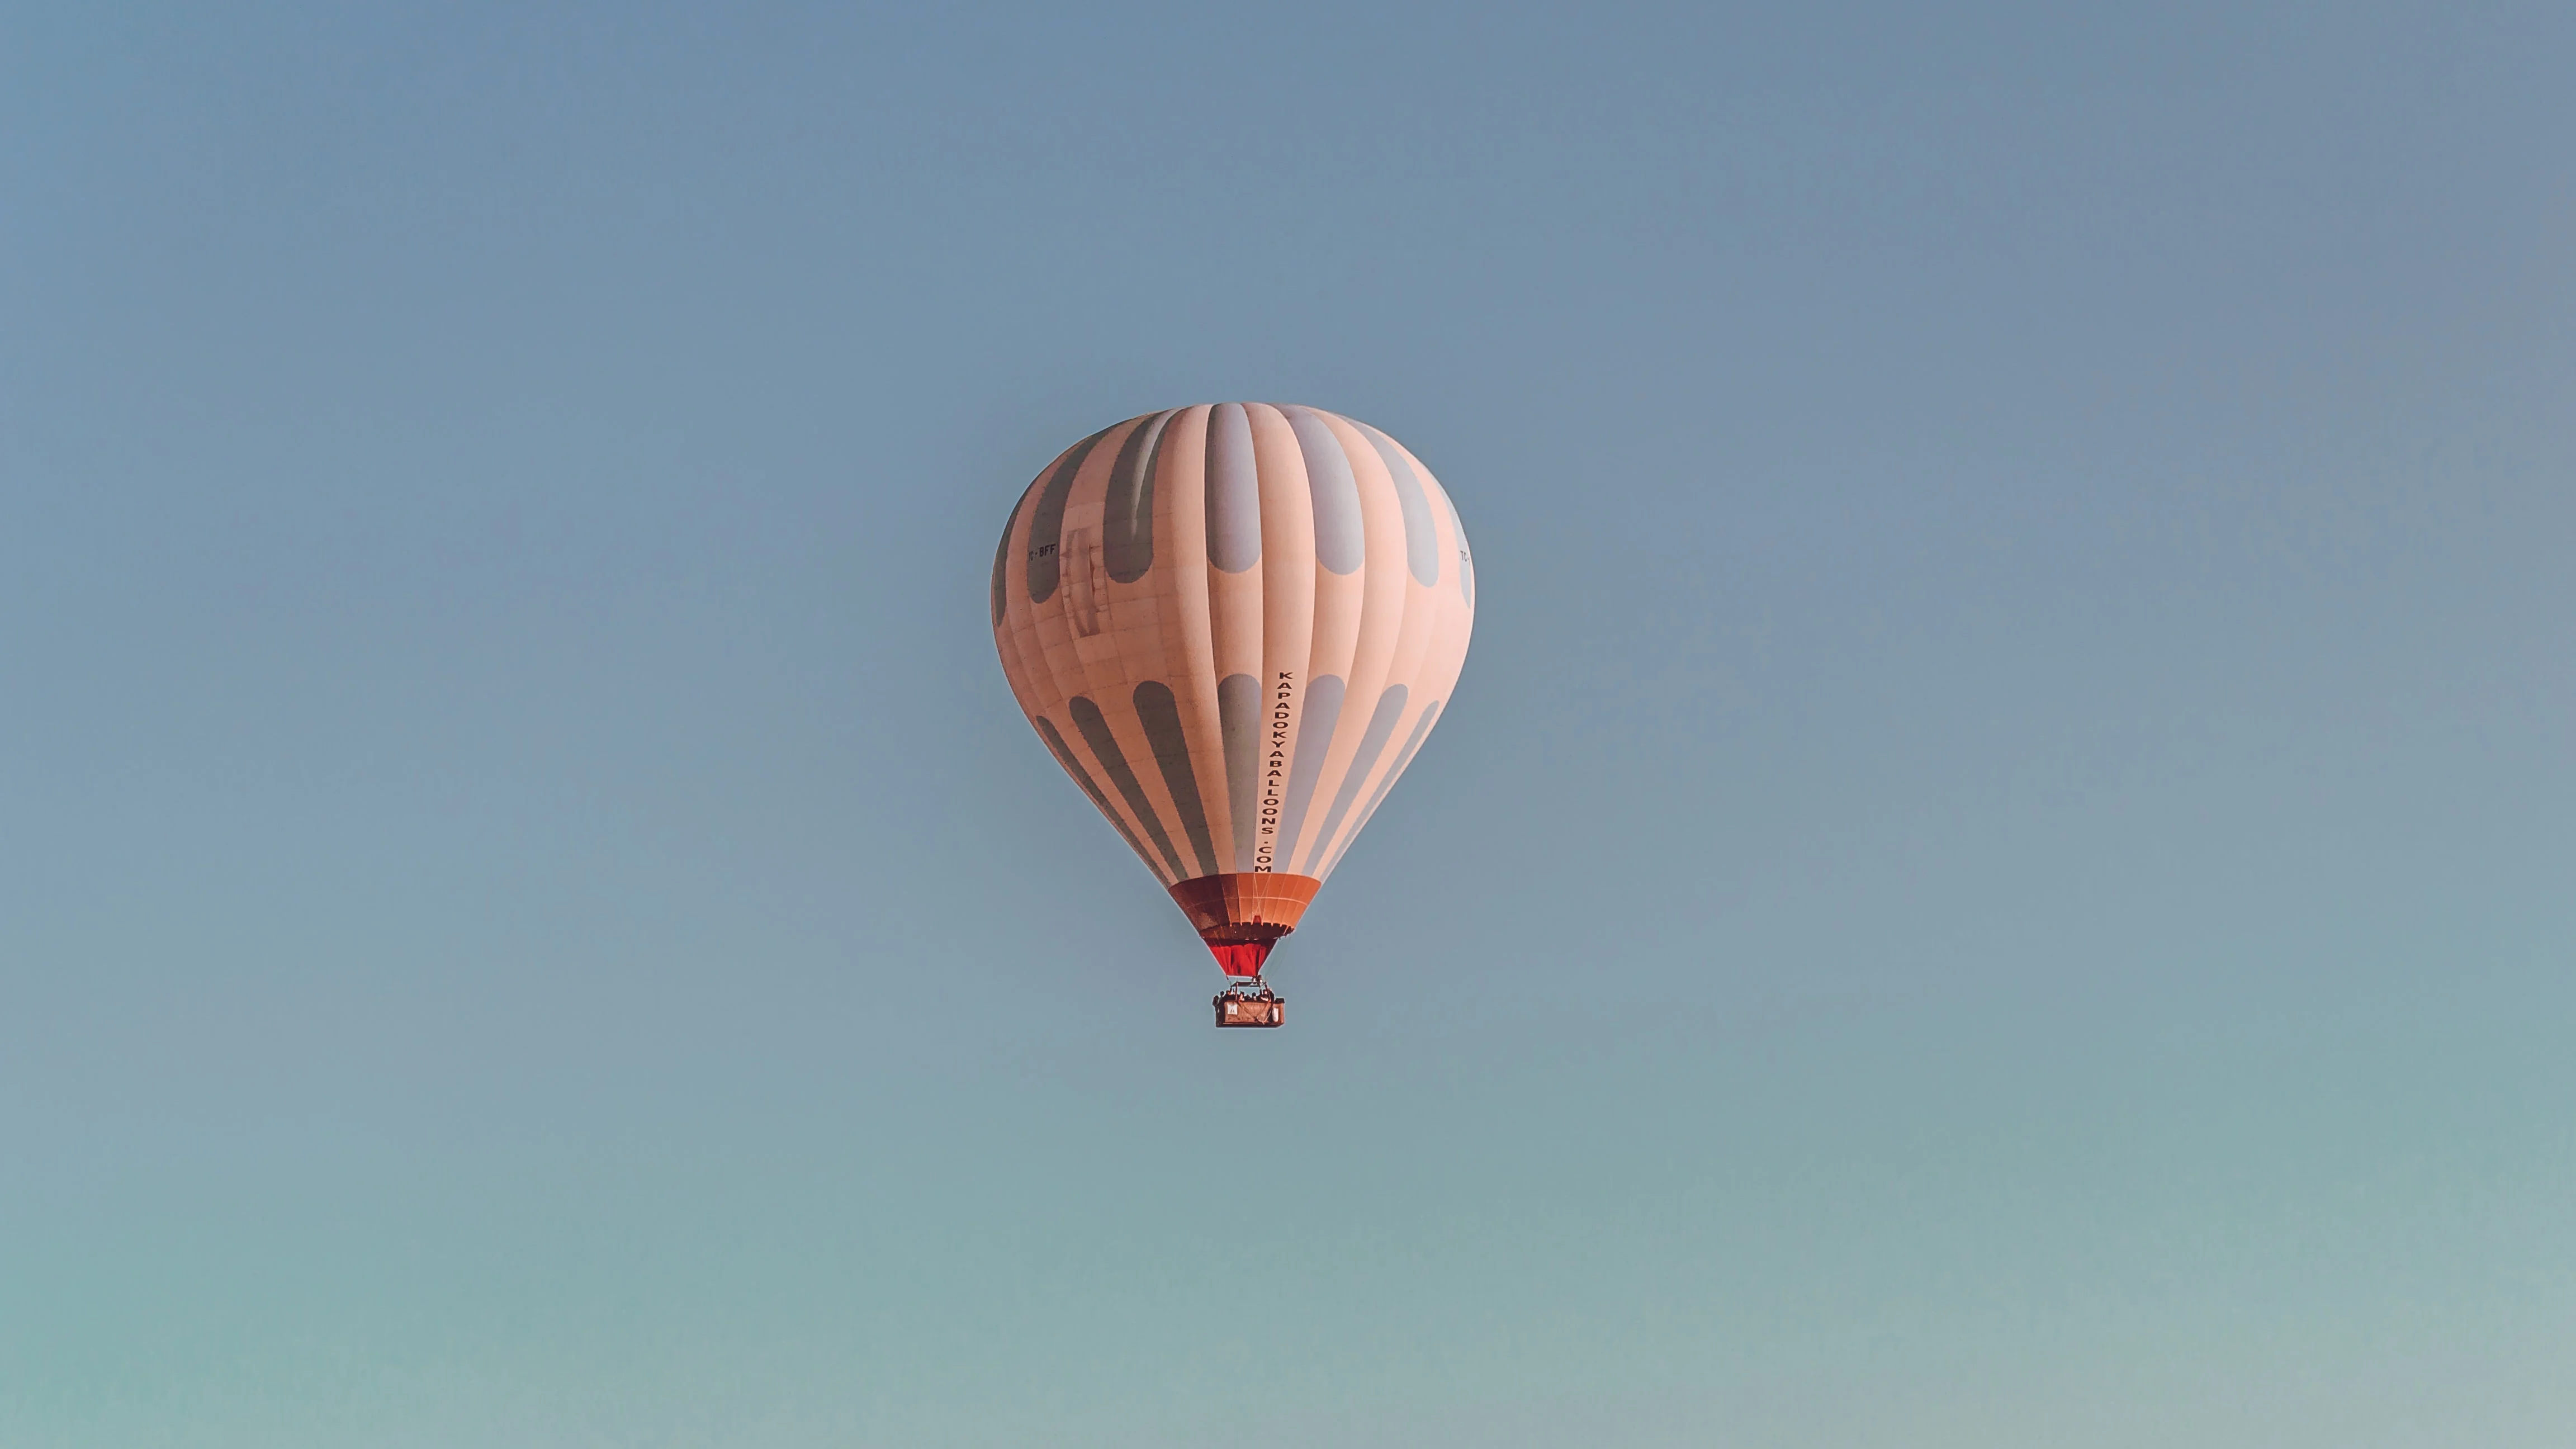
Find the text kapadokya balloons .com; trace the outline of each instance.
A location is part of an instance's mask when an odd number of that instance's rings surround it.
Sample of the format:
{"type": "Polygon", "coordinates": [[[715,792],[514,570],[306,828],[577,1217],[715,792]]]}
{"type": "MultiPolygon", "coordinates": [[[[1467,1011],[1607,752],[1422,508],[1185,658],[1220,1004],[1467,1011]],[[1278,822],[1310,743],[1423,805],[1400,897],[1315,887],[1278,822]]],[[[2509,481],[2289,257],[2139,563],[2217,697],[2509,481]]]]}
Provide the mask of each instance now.
{"type": "Polygon", "coordinates": [[[1229,976],[1256,977],[1277,939],[1289,932],[1433,728],[1465,661],[1476,598],[1471,556],[1454,508],[1428,469],[1382,431],[1307,407],[1220,403],[1134,417],[1077,442],[1036,477],[1012,512],[994,559],[990,608],[1002,666],[1020,706],[1061,765],[1166,888],[1229,976]]]}

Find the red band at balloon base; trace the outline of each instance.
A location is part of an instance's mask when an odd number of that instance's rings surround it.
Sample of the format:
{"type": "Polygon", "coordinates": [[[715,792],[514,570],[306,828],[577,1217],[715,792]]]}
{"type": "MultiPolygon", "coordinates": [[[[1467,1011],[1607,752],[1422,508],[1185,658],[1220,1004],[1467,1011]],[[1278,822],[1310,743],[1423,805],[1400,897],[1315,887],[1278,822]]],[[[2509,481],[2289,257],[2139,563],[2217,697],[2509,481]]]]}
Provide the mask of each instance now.
{"type": "Polygon", "coordinates": [[[1257,978],[1275,942],[1269,941],[1251,941],[1239,943],[1207,942],[1208,948],[1226,975],[1241,978],[1257,978]]]}

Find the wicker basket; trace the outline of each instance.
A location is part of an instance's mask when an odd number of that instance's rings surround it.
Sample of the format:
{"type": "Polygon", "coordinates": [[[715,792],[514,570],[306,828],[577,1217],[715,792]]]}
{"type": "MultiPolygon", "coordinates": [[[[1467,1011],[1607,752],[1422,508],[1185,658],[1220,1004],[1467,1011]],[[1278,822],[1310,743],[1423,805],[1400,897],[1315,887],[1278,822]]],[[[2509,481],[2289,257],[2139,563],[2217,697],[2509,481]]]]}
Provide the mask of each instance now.
{"type": "Polygon", "coordinates": [[[1219,1028],[1238,1027],[1276,1028],[1284,1023],[1284,999],[1272,994],[1253,995],[1224,992],[1214,997],[1215,1023],[1219,1028]]]}

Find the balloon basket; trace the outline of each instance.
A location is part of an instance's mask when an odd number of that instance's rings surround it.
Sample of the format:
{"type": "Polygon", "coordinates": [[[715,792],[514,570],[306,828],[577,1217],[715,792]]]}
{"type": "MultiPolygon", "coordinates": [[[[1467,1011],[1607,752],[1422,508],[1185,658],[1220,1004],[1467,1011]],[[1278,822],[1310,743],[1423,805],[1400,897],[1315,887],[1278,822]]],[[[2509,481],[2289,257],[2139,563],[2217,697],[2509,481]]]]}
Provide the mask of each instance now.
{"type": "Polygon", "coordinates": [[[1232,983],[1214,997],[1215,1025],[1221,1028],[1276,1028],[1284,1023],[1284,999],[1257,977],[1232,983]]]}

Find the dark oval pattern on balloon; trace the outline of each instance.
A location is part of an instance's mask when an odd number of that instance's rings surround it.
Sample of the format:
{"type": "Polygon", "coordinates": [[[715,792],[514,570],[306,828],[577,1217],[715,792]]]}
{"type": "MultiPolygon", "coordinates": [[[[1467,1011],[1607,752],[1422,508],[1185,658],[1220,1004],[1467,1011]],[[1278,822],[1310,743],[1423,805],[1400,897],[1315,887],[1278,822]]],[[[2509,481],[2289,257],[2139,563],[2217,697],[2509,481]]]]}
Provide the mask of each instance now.
{"type": "Polygon", "coordinates": [[[1005,526],[997,547],[991,584],[992,592],[991,605],[993,626],[998,629],[1007,612],[1007,559],[1012,538],[1021,512],[1039,482],[1033,480],[1025,489],[1006,518],[1005,526]]]}
{"type": "Polygon", "coordinates": [[[1006,613],[1005,587],[1007,558],[1012,529],[1011,525],[1016,522],[1017,508],[1008,522],[997,545],[991,579],[991,619],[993,627],[998,629],[1006,613]]]}
{"type": "Polygon", "coordinates": [[[1068,701],[1068,712],[1091,750],[1171,870],[1173,880],[1185,874],[1185,868],[1164,827],[1126,759],[1102,712],[1090,698],[1077,694],[1068,701]]]}
{"type": "Polygon", "coordinates": [[[1438,583],[1439,553],[1435,524],[1420,480],[1403,452],[1384,434],[1368,424],[1356,424],[1370,441],[1394,482],[1404,523],[1409,573],[1420,583],[1428,587],[1438,583]]]}
{"type": "Polygon", "coordinates": [[[1033,716],[1031,721],[1062,767],[1092,801],[1101,814],[1137,856],[1160,878],[1164,875],[1142,843],[1138,841],[1077,757],[1071,751],[1053,723],[1043,716],[1033,716]]]}
{"type": "Polygon", "coordinates": [[[1443,499],[1451,519],[1459,561],[1459,581],[1462,600],[1472,610],[1474,602],[1472,552],[1463,534],[1463,524],[1456,511],[1453,500],[1448,499],[1444,492],[1443,499]]]}
{"type": "Polygon", "coordinates": [[[1217,683],[1220,723],[1237,871],[1249,871],[1255,855],[1257,836],[1257,798],[1259,786],[1259,755],[1263,725],[1261,684],[1252,674],[1228,674],[1217,683]]]}
{"type": "Polygon", "coordinates": [[[1165,683],[1150,680],[1136,685],[1131,698],[1166,785],[1180,814],[1183,830],[1197,859],[1199,875],[1218,874],[1216,854],[1174,694],[1165,683]]]}
{"type": "Polygon", "coordinates": [[[1110,579],[1123,583],[1134,583],[1150,570],[1153,558],[1153,510],[1156,467],[1172,410],[1156,415],[1132,431],[1121,448],[1110,477],[1104,519],[1104,560],[1110,579]]]}
{"type": "Polygon", "coordinates": [[[1205,472],[1205,510],[1208,558],[1215,567],[1227,573],[1241,573],[1259,561],[1261,552],[1260,509],[1257,467],[1249,419],[1241,404],[1227,403],[1212,407],[1207,428],[1205,472]]]}
{"type": "Polygon", "coordinates": [[[1061,566],[1062,520],[1069,493],[1079,470],[1098,441],[1113,429],[1104,429],[1073,445],[1046,478],[1035,507],[1026,543],[1029,556],[1027,571],[1028,594],[1032,602],[1042,602],[1051,597],[1058,584],[1061,566]]]}
{"type": "Polygon", "coordinates": [[[1407,769],[1420,745],[1431,729],[1442,709],[1442,701],[1434,700],[1426,707],[1397,757],[1353,822],[1350,828],[1321,869],[1309,872],[1321,876],[1330,874],[1373,818],[1375,812],[1393,785],[1407,769]]]}
{"type": "Polygon", "coordinates": [[[1403,684],[1393,684],[1383,690],[1355,753],[1315,841],[1314,852],[1319,854],[1322,843],[1331,839],[1351,807],[1358,792],[1383,750],[1404,708],[1409,693],[1403,684]]]}
{"type": "Polygon", "coordinates": [[[1365,532],[1356,482],[1347,455],[1329,425],[1310,408],[1284,408],[1303,455],[1311,498],[1317,561],[1332,574],[1347,575],[1358,569],[1364,560],[1365,532]]]}

